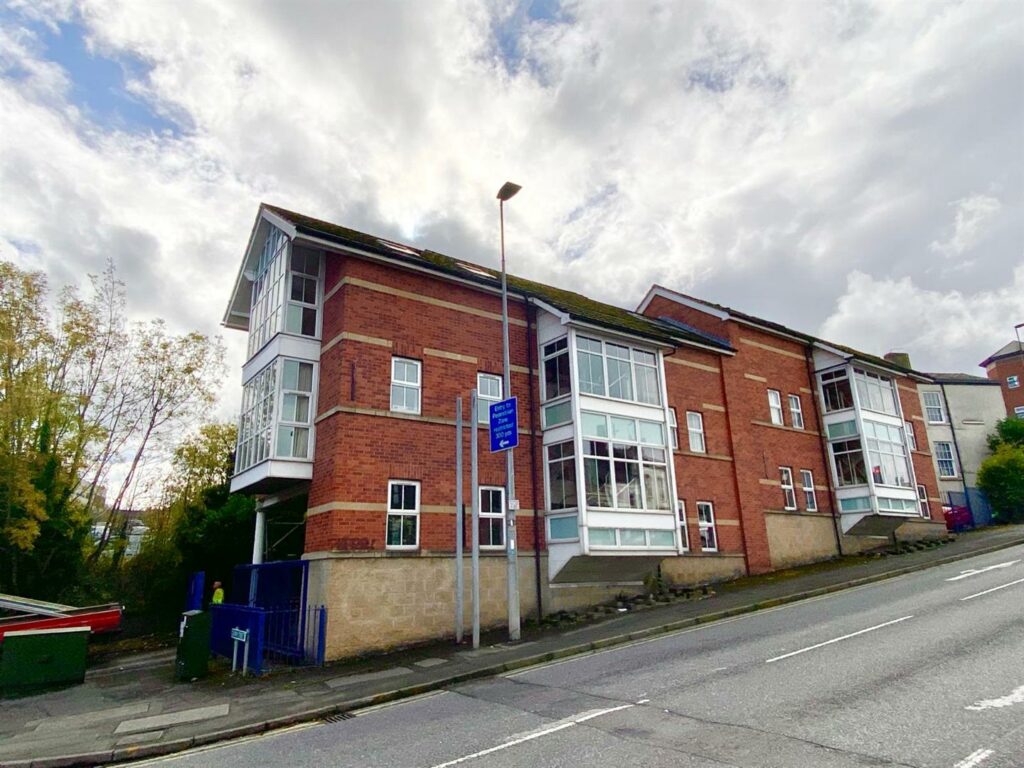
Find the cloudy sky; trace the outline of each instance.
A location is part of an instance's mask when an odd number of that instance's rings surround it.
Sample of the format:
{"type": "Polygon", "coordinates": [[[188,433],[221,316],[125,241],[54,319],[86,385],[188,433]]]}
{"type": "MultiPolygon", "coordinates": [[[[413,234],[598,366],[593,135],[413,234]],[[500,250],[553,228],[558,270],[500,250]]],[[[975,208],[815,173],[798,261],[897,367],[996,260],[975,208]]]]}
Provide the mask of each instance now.
{"type": "MultiPolygon", "coordinates": [[[[164,316],[174,327],[224,334],[236,372],[244,354],[241,335],[218,326],[260,200],[493,266],[497,260],[496,189],[508,178],[525,187],[507,210],[509,255],[514,272],[633,308],[653,281],[873,352],[907,349],[919,370],[968,370],[1009,339],[1024,315],[1024,8],[1018,0],[962,2],[784,2],[529,2],[338,2],[9,0],[0,12],[0,257],[47,271],[53,286],[79,282],[111,255],[128,284],[135,317],[164,316]]],[[[234,377],[226,384],[222,412],[233,413],[240,392],[234,377]]]]}

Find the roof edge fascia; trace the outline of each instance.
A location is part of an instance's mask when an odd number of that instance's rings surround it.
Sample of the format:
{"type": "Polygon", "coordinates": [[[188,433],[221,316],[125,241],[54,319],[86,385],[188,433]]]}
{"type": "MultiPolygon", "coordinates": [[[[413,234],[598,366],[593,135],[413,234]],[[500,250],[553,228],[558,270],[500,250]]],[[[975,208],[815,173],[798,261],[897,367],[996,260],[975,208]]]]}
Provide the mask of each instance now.
{"type": "Polygon", "coordinates": [[[656,297],[661,297],[708,314],[722,320],[734,319],[729,313],[711,306],[700,301],[683,295],[659,285],[653,285],[642,300],[636,311],[641,314],[647,309],[651,301],[656,297]]]}

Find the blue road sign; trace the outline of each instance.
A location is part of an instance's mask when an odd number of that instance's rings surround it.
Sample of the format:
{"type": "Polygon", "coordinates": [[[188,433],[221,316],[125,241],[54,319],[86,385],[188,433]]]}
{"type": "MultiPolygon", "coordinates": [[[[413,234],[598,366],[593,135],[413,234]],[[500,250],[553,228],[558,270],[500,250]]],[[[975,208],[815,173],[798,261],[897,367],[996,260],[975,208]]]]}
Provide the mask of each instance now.
{"type": "Polygon", "coordinates": [[[518,431],[517,398],[512,397],[489,405],[489,413],[490,452],[499,452],[518,447],[518,431]]]}

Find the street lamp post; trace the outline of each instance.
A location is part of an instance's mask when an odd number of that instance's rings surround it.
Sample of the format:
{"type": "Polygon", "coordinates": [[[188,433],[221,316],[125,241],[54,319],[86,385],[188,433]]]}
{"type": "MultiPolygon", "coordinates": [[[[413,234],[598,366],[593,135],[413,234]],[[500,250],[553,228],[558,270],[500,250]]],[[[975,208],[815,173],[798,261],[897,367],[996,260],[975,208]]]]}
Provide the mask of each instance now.
{"type": "MultiPolygon", "coordinates": [[[[515,497],[515,477],[513,449],[508,449],[506,453],[507,484],[506,491],[506,537],[508,625],[510,641],[519,641],[521,636],[518,579],[516,531],[515,520],[518,503],[515,497]]],[[[506,181],[498,192],[500,229],[502,308],[503,376],[503,399],[511,398],[510,370],[508,300],[504,234],[504,204],[522,189],[519,185],[506,181]]]]}

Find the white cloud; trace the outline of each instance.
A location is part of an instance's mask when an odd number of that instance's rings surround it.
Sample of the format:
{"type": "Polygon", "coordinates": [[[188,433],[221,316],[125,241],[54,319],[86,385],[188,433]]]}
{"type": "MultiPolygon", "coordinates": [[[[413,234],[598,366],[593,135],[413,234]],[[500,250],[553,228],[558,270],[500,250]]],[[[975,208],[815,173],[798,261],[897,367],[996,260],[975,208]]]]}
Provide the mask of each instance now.
{"type": "MultiPolygon", "coordinates": [[[[76,20],[88,30],[90,51],[148,63],[127,85],[134,95],[185,127],[178,133],[132,133],[96,125],[75,106],[74,73],[61,71],[13,14],[0,41],[0,184],[6,201],[0,240],[3,255],[47,269],[54,284],[78,279],[113,254],[128,279],[136,314],[160,314],[179,326],[216,331],[260,199],[487,263],[497,262],[495,191],[508,178],[525,186],[507,210],[508,251],[513,271],[630,307],[654,280],[799,327],[817,327],[848,289],[843,279],[852,268],[885,286],[913,274],[919,291],[989,297],[1020,262],[1024,227],[1019,133],[1023,20],[1011,3],[961,3],[568,3],[557,19],[530,19],[522,8],[470,0],[430,3],[310,3],[183,0],[169,4],[87,0],[74,9],[62,2],[45,6],[46,22],[76,20]],[[949,234],[949,200],[962,201],[946,245],[985,241],[971,269],[952,275],[928,268],[935,257],[928,244],[949,234]],[[998,217],[978,207],[978,189],[999,197],[998,217]],[[495,31],[516,37],[514,46],[499,46],[495,31]]],[[[234,378],[225,383],[225,412],[235,409],[239,391],[234,378]]],[[[241,335],[230,331],[231,366],[241,363],[241,335]]],[[[995,335],[1006,319],[984,312],[995,335]]],[[[959,367],[981,358],[965,351],[959,367]]]]}
{"type": "Polygon", "coordinates": [[[1017,267],[999,287],[976,293],[966,293],[953,289],[937,291],[920,288],[909,278],[879,280],[856,270],[848,275],[846,292],[837,302],[836,310],[822,324],[820,332],[823,337],[878,355],[891,351],[907,351],[916,370],[940,372],[960,371],[985,375],[976,369],[977,363],[1012,339],[1012,325],[1024,318],[1024,265],[1017,267]]]}
{"type": "Polygon", "coordinates": [[[986,233],[985,226],[991,222],[1003,207],[997,198],[981,194],[976,194],[951,203],[956,209],[951,236],[945,242],[933,241],[930,246],[931,250],[948,257],[957,257],[973,249],[983,238],[986,233]]]}

